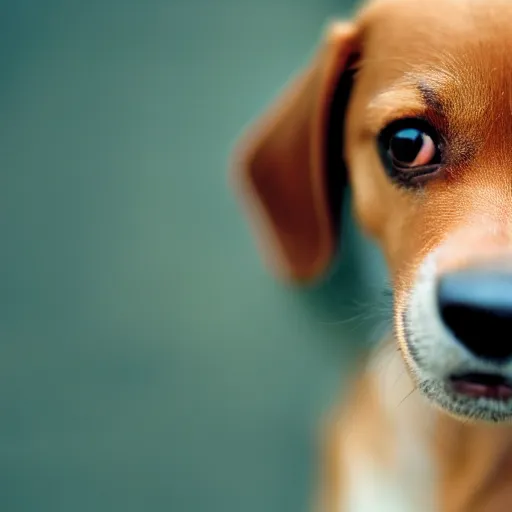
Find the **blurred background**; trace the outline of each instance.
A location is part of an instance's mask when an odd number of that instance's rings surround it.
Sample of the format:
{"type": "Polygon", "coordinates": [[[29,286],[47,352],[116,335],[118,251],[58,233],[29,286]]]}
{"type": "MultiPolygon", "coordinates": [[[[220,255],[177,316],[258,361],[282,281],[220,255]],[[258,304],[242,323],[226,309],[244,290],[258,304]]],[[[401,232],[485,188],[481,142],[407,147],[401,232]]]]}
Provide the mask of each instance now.
{"type": "Polygon", "coordinates": [[[308,510],[315,477],[316,437],[319,419],[339,397],[359,351],[377,337],[372,315],[384,285],[383,265],[374,248],[357,232],[346,214],[340,268],[328,283],[311,289],[294,289],[275,282],[262,265],[249,229],[227,182],[228,161],[235,140],[312,53],[327,18],[348,16],[353,2],[336,0],[14,0],[2,2],[0,21],[0,132],[2,259],[0,297],[0,510],[7,512],[198,511],[293,512],[308,510]]]}

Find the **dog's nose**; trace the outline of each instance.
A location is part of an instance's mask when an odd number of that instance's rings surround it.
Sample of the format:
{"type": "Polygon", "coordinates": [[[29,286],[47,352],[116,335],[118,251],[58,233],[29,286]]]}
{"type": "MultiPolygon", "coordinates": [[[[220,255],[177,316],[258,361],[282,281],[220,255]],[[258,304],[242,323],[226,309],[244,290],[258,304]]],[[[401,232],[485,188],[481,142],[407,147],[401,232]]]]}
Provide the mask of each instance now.
{"type": "Polygon", "coordinates": [[[465,270],[447,274],[441,277],[438,284],[437,297],[440,315],[445,326],[467,349],[480,358],[496,362],[504,362],[512,357],[512,273],[500,272],[489,270],[465,270]]]}

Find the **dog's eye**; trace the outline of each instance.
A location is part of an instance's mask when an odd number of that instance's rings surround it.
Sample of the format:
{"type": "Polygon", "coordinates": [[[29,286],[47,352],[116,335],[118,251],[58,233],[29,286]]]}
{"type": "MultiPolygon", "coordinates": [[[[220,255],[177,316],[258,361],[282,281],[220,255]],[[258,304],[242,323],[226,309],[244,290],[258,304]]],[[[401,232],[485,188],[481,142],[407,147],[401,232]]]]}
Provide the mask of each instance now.
{"type": "Polygon", "coordinates": [[[433,172],[439,168],[441,161],[441,146],[439,142],[439,137],[431,125],[419,119],[409,119],[394,122],[383,130],[379,137],[379,152],[389,175],[401,181],[409,181],[433,172]]]}
{"type": "Polygon", "coordinates": [[[412,168],[425,166],[430,164],[436,155],[436,147],[432,138],[427,134],[416,128],[405,128],[398,131],[391,137],[389,145],[389,155],[394,162],[401,167],[408,167],[412,168]]]}

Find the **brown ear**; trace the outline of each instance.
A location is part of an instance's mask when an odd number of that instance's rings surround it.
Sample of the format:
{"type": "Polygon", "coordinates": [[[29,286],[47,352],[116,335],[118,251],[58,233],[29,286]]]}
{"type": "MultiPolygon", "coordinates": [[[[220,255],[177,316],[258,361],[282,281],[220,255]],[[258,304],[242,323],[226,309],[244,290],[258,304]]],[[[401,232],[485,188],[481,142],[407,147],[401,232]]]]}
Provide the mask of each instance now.
{"type": "Polygon", "coordinates": [[[258,229],[258,236],[267,257],[280,276],[297,281],[307,281],[317,278],[325,272],[332,262],[337,248],[342,192],[345,176],[342,151],[343,117],[348,95],[344,72],[348,70],[356,50],[356,30],[351,24],[335,23],[328,28],[320,49],[306,70],[287,87],[242,146],[237,164],[237,177],[246,203],[250,208],[250,214],[258,229]]]}

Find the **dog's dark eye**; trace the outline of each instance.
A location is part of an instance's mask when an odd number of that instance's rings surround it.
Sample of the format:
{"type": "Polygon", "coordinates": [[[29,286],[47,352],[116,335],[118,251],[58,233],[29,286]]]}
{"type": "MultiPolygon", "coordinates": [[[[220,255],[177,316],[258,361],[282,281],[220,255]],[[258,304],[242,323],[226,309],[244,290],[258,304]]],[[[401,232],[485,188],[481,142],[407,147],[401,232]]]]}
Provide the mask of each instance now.
{"type": "Polygon", "coordinates": [[[436,147],[434,142],[429,135],[416,128],[406,128],[398,131],[391,137],[389,147],[389,154],[392,160],[397,164],[403,167],[409,167],[411,168],[424,166],[430,164],[435,157],[436,153],[436,147]]]}
{"type": "Polygon", "coordinates": [[[427,123],[418,119],[399,120],[385,128],[379,137],[379,152],[390,177],[407,181],[434,172],[439,166],[441,162],[441,149],[438,136],[433,128],[427,123]]]}

